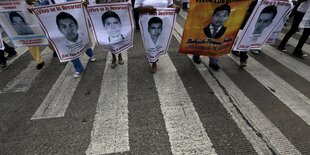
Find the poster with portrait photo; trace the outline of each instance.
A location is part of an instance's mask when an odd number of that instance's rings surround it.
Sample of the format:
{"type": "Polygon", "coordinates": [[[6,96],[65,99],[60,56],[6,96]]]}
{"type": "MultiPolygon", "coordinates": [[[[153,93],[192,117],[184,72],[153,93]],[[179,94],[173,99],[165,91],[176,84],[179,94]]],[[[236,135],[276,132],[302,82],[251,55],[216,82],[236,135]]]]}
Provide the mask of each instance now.
{"type": "Polygon", "coordinates": [[[181,45],[179,49],[179,53],[192,54],[209,56],[214,57],[218,57],[230,53],[232,47],[235,39],[238,33],[240,27],[244,19],[248,9],[251,2],[250,0],[237,0],[235,1],[231,1],[227,4],[225,1],[221,2],[211,1],[190,1],[190,6],[189,11],[184,28],[182,38],[181,45]]]}
{"type": "Polygon", "coordinates": [[[133,40],[134,30],[133,32],[134,24],[132,14],[132,6],[128,3],[109,3],[105,4],[101,4],[89,6],[87,9],[89,14],[91,24],[93,28],[95,37],[98,45],[102,47],[106,51],[116,54],[121,53],[126,51],[133,46],[133,40]]]}
{"type": "Polygon", "coordinates": [[[144,46],[146,50],[148,60],[151,62],[156,62],[161,55],[166,54],[170,44],[171,38],[176,16],[174,8],[157,8],[156,14],[153,15],[147,14],[140,15],[139,26],[140,24],[142,38],[144,46]]]}
{"type": "Polygon", "coordinates": [[[58,4],[46,6],[34,7],[34,13],[37,17],[42,26],[42,27],[58,55],[59,60],[62,62],[69,61],[75,59],[85,52],[89,48],[91,47],[91,41],[88,29],[87,22],[86,13],[86,9],[81,2],[71,2],[73,3],[58,4]]]}
{"type": "Polygon", "coordinates": [[[256,6],[248,20],[241,35],[237,42],[234,50],[244,51],[248,51],[250,49],[260,49],[264,43],[268,42],[267,41],[273,34],[283,22],[286,18],[287,14],[289,13],[293,6],[291,1],[287,0],[286,1],[280,0],[267,0],[261,1],[259,0],[256,6]]]}
{"type": "Polygon", "coordinates": [[[24,1],[12,1],[6,2],[0,1],[0,23],[15,47],[29,46],[42,45],[48,45],[48,41],[46,37],[39,24],[34,15],[33,15],[26,9],[26,5],[24,1]]]}
{"type": "Polygon", "coordinates": [[[299,26],[301,28],[310,28],[310,8],[308,8],[299,26]]]}

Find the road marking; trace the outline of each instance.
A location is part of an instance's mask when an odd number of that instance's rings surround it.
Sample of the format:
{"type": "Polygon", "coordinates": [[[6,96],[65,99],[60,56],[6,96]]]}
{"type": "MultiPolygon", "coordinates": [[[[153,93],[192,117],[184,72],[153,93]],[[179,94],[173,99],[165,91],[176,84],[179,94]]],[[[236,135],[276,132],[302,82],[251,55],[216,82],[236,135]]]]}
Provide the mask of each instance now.
{"type": "Polygon", "coordinates": [[[283,53],[279,51],[275,51],[275,50],[272,46],[268,45],[264,45],[262,49],[266,55],[267,55],[280,63],[288,68],[292,71],[296,73],[297,74],[310,82],[310,66],[307,65],[291,57],[286,54],[283,54],[283,53]]]}
{"type": "Polygon", "coordinates": [[[45,64],[45,65],[42,70],[38,70],[36,69],[36,65],[37,65],[35,61],[31,61],[29,65],[19,73],[17,77],[10,81],[2,91],[1,89],[1,93],[10,92],[25,92],[29,90],[29,89],[32,85],[35,79],[36,79],[40,72],[46,68],[46,66],[49,66],[51,62],[51,55],[52,51],[48,48],[45,48],[42,52],[42,59],[44,60],[45,64]]]}
{"type": "MultiPolygon", "coordinates": [[[[121,152],[130,151],[129,145],[128,120],[128,80],[128,73],[127,54],[122,54],[125,63],[123,65],[119,65],[113,70],[110,66],[111,62],[107,61],[106,64],[102,82],[101,85],[100,95],[98,101],[93,128],[91,134],[91,141],[86,152],[87,155],[107,154],[121,152]]],[[[108,60],[112,57],[109,54],[108,60]]]]}
{"type": "Polygon", "coordinates": [[[171,146],[171,150],[173,154],[216,154],[211,142],[202,124],[190,98],[175,68],[170,59],[167,55],[163,55],[158,63],[158,70],[156,74],[154,74],[154,78],[160,102],[161,108],[165,122],[166,127],[169,135],[169,139],[171,146]]]}
{"type": "MultiPolygon", "coordinates": [[[[300,92],[286,82],[261,64],[256,61],[256,60],[249,56],[247,65],[247,67],[243,68],[252,75],[258,81],[270,92],[274,95],[284,104],[288,107],[297,115],[309,125],[310,125],[310,100],[300,92]]],[[[230,54],[228,56],[233,59],[236,63],[239,63],[239,58],[235,57],[230,54]]]]}
{"type": "MultiPolygon", "coordinates": [[[[205,66],[206,65],[196,65],[196,66],[205,80],[215,93],[216,96],[224,106],[231,115],[234,120],[243,133],[252,145],[258,154],[263,155],[268,154],[272,154],[272,152],[276,152],[280,154],[301,154],[290,142],[281,132],[278,128],[274,126],[272,122],[256,107],[254,103],[249,100],[246,96],[234,83],[222,70],[216,71],[217,72],[212,71],[213,77],[211,74],[205,66]],[[262,137],[257,136],[261,133],[262,137]],[[224,91],[222,87],[226,88],[224,91]],[[251,126],[246,123],[248,122],[251,126]]],[[[202,60],[204,64],[208,64],[208,58],[202,56],[202,60]]]]}
{"type": "MultiPolygon", "coordinates": [[[[81,77],[77,79],[74,79],[73,75],[75,72],[72,62],[66,64],[66,66],[51,89],[48,94],[43,101],[40,106],[35,113],[31,118],[31,120],[49,118],[53,118],[62,117],[64,116],[67,109],[78,84],[80,83],[81,77]]],[[[79,57],[82,63],[85,68],[86,69],[88,61],[88,56],[86,56],[86,53],[79,57]]]]}

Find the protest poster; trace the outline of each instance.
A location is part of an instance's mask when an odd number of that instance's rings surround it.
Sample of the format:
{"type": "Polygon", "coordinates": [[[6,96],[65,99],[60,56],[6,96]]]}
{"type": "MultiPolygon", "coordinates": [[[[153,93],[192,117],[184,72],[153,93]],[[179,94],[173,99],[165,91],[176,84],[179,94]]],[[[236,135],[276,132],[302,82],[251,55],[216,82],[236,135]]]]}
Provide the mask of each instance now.
{"type": "Polygon", "coordinates": [[[247,51],[251,49],[260,49],[264,43],[266,43],[268,39],[270,40],[274,39],[276,34],[279,33],[279,29],[283,27],[287,15],[290,11],[292,7],[292,2],[288,0],[259,0],[257,4],[245,26],[240,37],[234,46],[234,50],[243,51],[247,51]]]}
{"type": "Polygon", "coordinates": [[[63,62],[72,60],[77,58],[89,48],[91,47],[91,41],[90,36],[88,30],[86,14],[86,9],[81,2],[68,2],[66,3],[36,7],[32,8],[34,13],[37,17],[42,26],[42,27],[58,55],[60,61],[63,62]]]}
{"type": "Polygon", "coordinates": [[[140,15],[139,26],[140,24],[142,38],[144,46],[146,50],[148,60],[151,62],[156,62],[161,55],[166,54],[170,44],[171,38],[176,16],[174,8],[158,8],[155,10],[157,10],[155,14],[149,15],[151,14],[146,14],[140,15]]]}
{"type": "Polygon", "coordinates": [[[132,6],[128,3],[107,3],[105,4],[91,5],[87,8],[89,15],[91,24],[94,31],[95,38],[99,46],[103,47],[104,50],[112,53],[113,54],[117,54],[121,53],[125,51],[133,46],[133,38],[134,32],[133,30],[134,26],[132,14],[132,6]]]}
{"type": "Polygon", "coordinates": [[[234,40],[243,21],[250,3],[250,0],[223,1],[211,0],[198,0],[196,1],[190,1],[190,6],[189,11],[185,25],[182,38],[181,45],[179,51],[181,53],[201,55],[216,57],[229,53],[233,45],[234,40]]]}
{"type": "Polygon", "coordinates": [[[48,41],[38,22],[34,16],[30,13],[28,11],[25,6],[26,6],[25,2],[23,1],[0,1],[0,23],[15,47],[29,46],[42,45],[48,45],[48,41]]]}
{"type": "Polygon", "coordinates": [[[308,8],[299,26],[301,28],[310,28],[310,8],[308,8]]]}

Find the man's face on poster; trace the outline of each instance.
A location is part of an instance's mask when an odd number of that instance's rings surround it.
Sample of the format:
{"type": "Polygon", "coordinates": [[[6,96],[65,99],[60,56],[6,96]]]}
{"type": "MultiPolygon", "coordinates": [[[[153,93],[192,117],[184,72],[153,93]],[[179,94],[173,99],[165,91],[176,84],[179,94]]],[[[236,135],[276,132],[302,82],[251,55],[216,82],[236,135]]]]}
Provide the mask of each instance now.
{"type": "Polygon", "coordinates": [[[162,31],[162,24],[160,23],[153,23],[149,26],[148,30],[151,36],[154,37],[159,37],[159,36],[162,31]]]}
{"type": "Polygon", "coordinates": [[[263,14],[259,14],[261,15],[259,16],[255,25],[255,29],[253,33],[254,34],[261,34],[263,30],[271,24],[273,19],[273,14],[271,13],[261,13],[263,14]]]}
{"type": "Polygon", "coordinates": [[[229,15],[228,11],[224,10],[220,11],[218,11],[213,15],[212,20],[212,25],[218,27],[224,25],[224,23],[228,20],[229,16],[229,15]]]}
{"type": "Polygon", "coordinates": [[[68,18],[62,18],[64,19],[59,19],[58,21],[59,25],[59,29],[60,31],[66,38],[72,42],[74,42],[78,39],[78,35],[77,30],[78,32],[78,27],[73,20],[74,19],[68,18]]]}
{"type": "Polygon", "coordinates": [[[105,22],[105,27],[110,37],[111,36],[116,37],[121,35],[121,24],[119,20],[113,17],[109,17],[111,18],[107,18],[105,22]]]}
{"type": "Polygon", "coordinates": [[[28,26],[22,18],[18,16],[14,16],[13,18],[12,16],[12,25],[16,31],[17,33],[18,34],[22,34],[20,35],[24,34],[28,34],[29,28],[26,26],[28,26]]]}

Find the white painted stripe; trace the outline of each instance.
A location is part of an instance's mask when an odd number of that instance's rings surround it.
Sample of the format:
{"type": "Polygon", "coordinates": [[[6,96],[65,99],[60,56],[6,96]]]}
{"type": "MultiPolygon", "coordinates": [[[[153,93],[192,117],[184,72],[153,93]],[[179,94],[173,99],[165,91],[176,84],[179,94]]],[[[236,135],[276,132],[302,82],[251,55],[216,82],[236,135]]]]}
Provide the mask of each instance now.
{"type": "MultiPolygon", "coordinates": [[[[110,66],[111,62],[107,60],[106,64],[102,82],[101,85],[100,95],[98,101],[93,128],[91,134],[91,142],[86,152],[87,155],[107,154],[128,151],[130,150],[129,146],[128,119],[128,88],[127,90],[128,82],[128,74],[127,53],[122,54],[125,63],[123,65],[119,65],[112,70],[110,66]]],[[[107,58],[110,59],[111,55],[107,58]]]]}
{"type": "Polygon", "coordinates": [[[45,70],[46,66],[49,66],[51,62],[51,56],[52,52],[49,48],[45,48],[41,53],[42,53],[42,59],[44,60],[45,64],[45,65],[42,70],[41,70],[37,70],[35,61],[31,61],[29,65],[19,73],[17,77],[16,77],[7,84],[6,86],[0,93],[9,92],[25,92],[29,90],[29,89],[32,85],[34,81],[37,77],[41,71],[44,70],[45,70]]]}
{"type": "Polygon", "coordinates": [[[161,108],[165,122],[166,127],[169,135],[169,139],[171,146],[172,153],[176,155],[177,154],[196,154],[216,154],[211,142],[202,124],[190,98],[173,64],[168,56],[164,55],[158,63],[158,70],[156,74],[154,74],[154,78],[160,102],[161,108]]]}
{"type": "MultiPolygon", "coordinates": [[[[299,40],[295,39],[296,38],[291,37],[288,43],[289,44],[295,47],[297,46],[299,40]]],[[[303,47],[303,51],[309,53],[310,55],[310,45],[306,43],[305,43],[303,47]]],[[[282,40],[283,39],[285,34],[280,33],[278,36],[278,39],[282,40]]]]}
{"type": "MultiPolygon", "coordinates": [[[[49,118],[63,117],[68,107],[72,97],[81,78],[74,79],[73,75],[75,72],[74,68],[72,63],[68,63],[49,92],[48,94],[43,101],[40,106],[30,120],[49,118]]],[[[87,54],[83,54],[80,58],[81,61],[86,70],[86,68],[88,61],[89,57],[85,55],[87,54]]]]}
{"type": "MultiPolygon", "coordinates": [[[[286,82],[268,69],[249,56],[247,65],[244,69],[248,72],[256,79],[268,90],[274,95],[284,104],[288,107],[297,115],[309,125],[310,125],[310,100],[300,92],[286,82]]],[[[231,55],[230,53],[229,55],[235,62],[239,63],[239,58],[231,55]]]]}
{"type": "Polygon", "coordinates": [[[310,82],[310,66],[307,65],[277,50],[276,49],[269,45],[264,45],[262,49],[266,55],[273,58],[277,61],[302,77],[310,82]]]}
{"type": "MultiPolygon", "coordinates": [[[[28,48],[26,47],[22,47],[15,49],[17,53],[17,56],[16,56],[10,60],[7,60],[7,67],[6,68],[14,62],[15,61],[22,55],[27,51],[28,51],[28,48]]],[[[0,72],[2,72],[5,68],[0,68],[0,72]]]]}
{"type": "MultiPolygon", "coordinates": [[[[278,128],[274,126],[272,122],[256,107],[254,103],[249,100],[246,96],[234,83],[222,70],[216,71],[208,70],[204,65],[196,65],[196,66],[205,80],[212,89],[217,97],[232,117],[245,136],[253,146],[257,153],[261,155],[272,154],[271,149],[279,154],[295,154],[293,155],[301,154],[290,142],[281,132],[278,128]],[[258,133],[262,135],[262,137],[258,137],[258,133]],[[208,72],[211,71],[214,77],[208,72]],[[251,124],[251,128],[247,123],[247,122],[251,124]]],[[[202,57],[203,64],[209,64],[209,59],[202,57]]]]}

